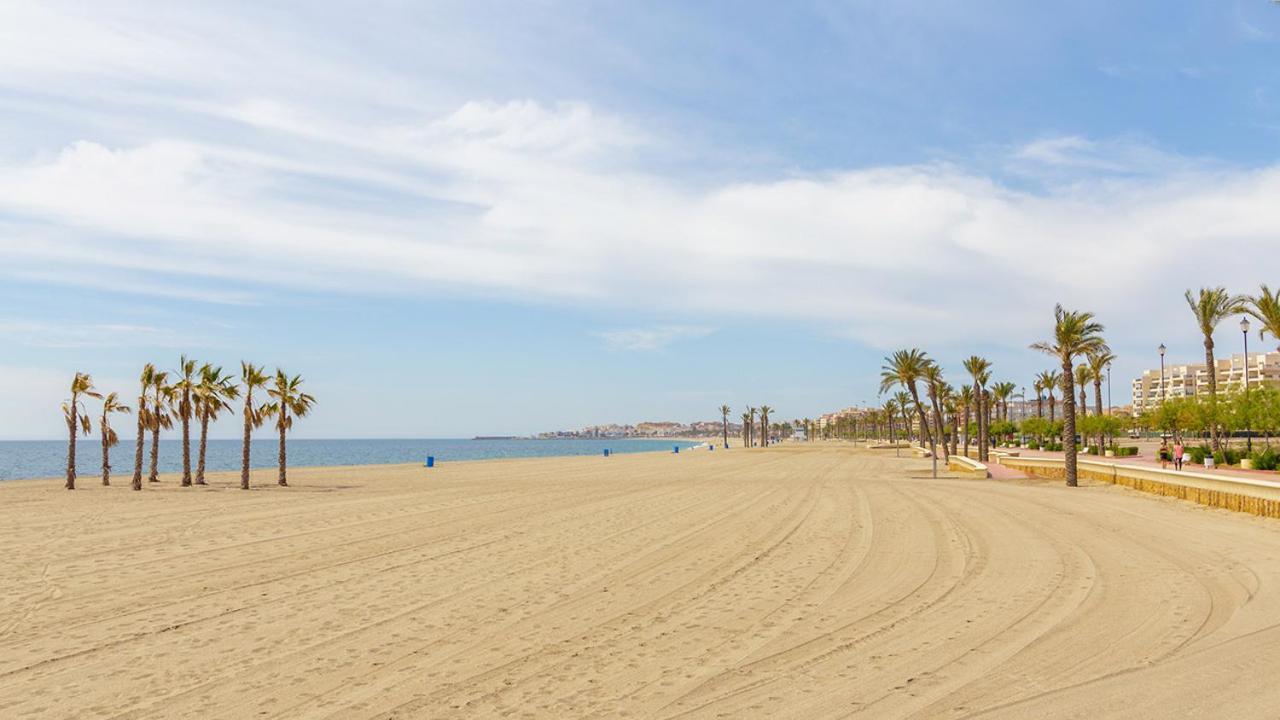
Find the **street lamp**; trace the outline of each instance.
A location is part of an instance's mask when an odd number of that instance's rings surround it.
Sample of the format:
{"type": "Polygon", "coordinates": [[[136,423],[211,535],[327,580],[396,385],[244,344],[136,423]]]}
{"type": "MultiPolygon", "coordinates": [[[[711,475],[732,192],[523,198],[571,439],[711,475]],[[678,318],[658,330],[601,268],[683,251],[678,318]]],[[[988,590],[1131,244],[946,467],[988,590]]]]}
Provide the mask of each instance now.
{"type": "Polygon", "coordinates": [[[1243,363],[1246,419],[1247,452],[1252,453],[1252,447],[1251,442],[1252,436],[1249,419],[1252,411],[1249,401],[1249,378],[1248,355],[1248,332],[1250,328],[1250,324],[1247,317],[1242,317],[1239,325],[1243,335],[1244,351],[1243,363]]]}
{"type": "Polygon", "coordinates": [[[1106,366],[1107,374],[1107,416],[1112,414],[1111,376],[1111,364],[1109,361],[1106,366]]]}
{"type": "Polygon", "coordinates": [[[1160,359],[1161,374],[1160,377],[1160,393],[1161,405],[1163,405],[1166,399],[1165,382],[1164,359],[1167,348],[1162,342],[1158,348],[1160,359]]]}

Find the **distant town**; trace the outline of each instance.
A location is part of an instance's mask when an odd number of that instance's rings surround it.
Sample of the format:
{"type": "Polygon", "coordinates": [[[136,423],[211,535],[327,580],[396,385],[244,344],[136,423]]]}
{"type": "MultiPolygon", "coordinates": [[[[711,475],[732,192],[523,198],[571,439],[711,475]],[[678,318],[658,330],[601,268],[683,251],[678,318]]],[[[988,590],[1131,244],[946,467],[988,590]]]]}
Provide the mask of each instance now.
{"type": "MultiPolygon", "coordinates": [[[[685,423],[669,421],[649,421],[633,424],[611,424],[595,425],[576,430],[562,430],[539,433],[536,437],[542,439],[579,438],[657,438],[680,437],[721,437],[724,427],[720,420],[685,423]]],[[[728,426],[729,436],[736,437],[742,434],[741,424],[731,422],[728,426]]]]}

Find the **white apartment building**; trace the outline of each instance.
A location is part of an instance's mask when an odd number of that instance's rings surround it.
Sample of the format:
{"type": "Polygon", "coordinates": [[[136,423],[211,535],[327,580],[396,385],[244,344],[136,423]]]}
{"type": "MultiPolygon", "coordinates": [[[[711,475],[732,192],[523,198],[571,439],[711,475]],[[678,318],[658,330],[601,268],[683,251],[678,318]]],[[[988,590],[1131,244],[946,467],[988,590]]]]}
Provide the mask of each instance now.
{"type": "MultiPolygon", "coordinates": [[[[1140,377],[1131,381],[1132,409],[1135,414],[1157,408],[1163,398],[1182,398],[1208,394],[1208,369],[1204,363],[1165,365],[1162,389],[1161,372],[1159,368],[1144,371],[1140,377]]],[[[1249,353],[1247,365],[1243,354],[1236,354],[1226,358],[1215,358],[1218,391],[1224,393],[1243,389],[1247,370],[1249,386],[1254,387],[1264,384],[1280,385],[1280,352],[1249,353]]]]}

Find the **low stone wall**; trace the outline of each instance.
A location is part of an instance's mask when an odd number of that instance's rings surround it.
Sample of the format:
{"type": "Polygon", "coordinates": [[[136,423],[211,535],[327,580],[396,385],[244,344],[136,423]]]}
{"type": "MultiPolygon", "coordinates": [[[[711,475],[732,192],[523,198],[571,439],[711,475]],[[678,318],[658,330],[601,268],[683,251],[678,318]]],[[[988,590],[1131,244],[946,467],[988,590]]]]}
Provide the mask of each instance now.
{"type": "Polygon", "coordinates": [[[990,477],[989,471],[987,466],[973,459],[956,454],[958,455],[951,455],[948,464],[948,470],[966,476],[985,479],[990,477]]]}
{"type": "MultiPolygon", "coordinates": [[[[1183,472],[1081,459],[1076,466],[1079,477],[1120,485],[1144,492],[1186,500],[1203,505],[1280,519],[1280,483],[1203,473],[1183,472]]],[[[999,459],[1000,464],[1042,477],[1065,479],[1065,460],[1056,458],[1022,458],[1005,456],[999,459]]]]}

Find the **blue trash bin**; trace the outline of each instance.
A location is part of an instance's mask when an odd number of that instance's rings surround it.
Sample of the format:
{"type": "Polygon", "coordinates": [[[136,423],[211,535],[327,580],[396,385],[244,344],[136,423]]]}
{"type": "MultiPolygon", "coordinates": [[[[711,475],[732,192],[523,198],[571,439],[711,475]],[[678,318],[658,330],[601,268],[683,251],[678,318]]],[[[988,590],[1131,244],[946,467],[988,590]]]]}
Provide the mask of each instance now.
{"type": "Polygon", "coordinates": [[[603,456],[605,457],[609,457],[610,455],[610,451],[608,448],[604,448],[606,449],[603,449],[603,456]]]}
{"type": "Polygon", "coordinates": [[[428,469],[434,467],[435,461],[434,456],[428,456],[426,459],[425,465],[428,469]]]}
{"type": "Polygon", "coordinates": [[[673,452],[674,454],[678,454],[680,450],[680,448],[677,444],[676,446],[673,446],[673,452]]]}

